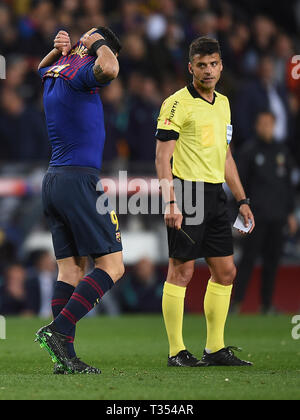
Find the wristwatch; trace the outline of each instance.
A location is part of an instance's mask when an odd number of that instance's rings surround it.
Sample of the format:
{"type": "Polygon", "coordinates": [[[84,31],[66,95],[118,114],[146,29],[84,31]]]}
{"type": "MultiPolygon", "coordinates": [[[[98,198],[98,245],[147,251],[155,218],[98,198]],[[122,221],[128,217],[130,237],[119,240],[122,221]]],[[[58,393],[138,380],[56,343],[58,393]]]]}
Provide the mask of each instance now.
{"type": "Polygon", "coordinates": [[[240,207],[245,204],[249,206],[250,206],[251,202],[250,198],[246,198],[246,199],[241,200],[237,203],[238,205],[238,207],[240,207]]]}

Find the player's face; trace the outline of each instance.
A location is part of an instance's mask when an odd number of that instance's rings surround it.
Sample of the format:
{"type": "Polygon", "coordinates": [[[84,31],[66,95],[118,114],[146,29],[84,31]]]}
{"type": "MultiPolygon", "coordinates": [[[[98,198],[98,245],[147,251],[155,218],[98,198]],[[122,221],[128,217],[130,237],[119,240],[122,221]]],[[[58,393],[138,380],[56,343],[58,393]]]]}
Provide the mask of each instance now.
{"type": "Polygon", "coordinates": [[[223,68],[221,57],[217,52],[215,54],[203,56],[199,55],[199,54],[194,56],[192,61],[189,65],[189,72],[193,75],[195,84],[200,88],[204,90],[214,90],[216,85],[220,79],[223,68]]]}

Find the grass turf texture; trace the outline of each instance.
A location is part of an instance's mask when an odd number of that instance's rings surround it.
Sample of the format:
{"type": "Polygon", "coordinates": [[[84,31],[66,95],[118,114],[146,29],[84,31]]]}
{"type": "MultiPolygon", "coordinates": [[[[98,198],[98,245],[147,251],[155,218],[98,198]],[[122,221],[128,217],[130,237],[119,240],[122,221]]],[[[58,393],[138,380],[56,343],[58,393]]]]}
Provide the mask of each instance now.
{"type": "MultiPolygon", "coordinates": [[[[300,399],[300,341],[293,340],[291,334],[292,326],[291,317],[285,316],[268,317],[248,316],[232,316],[228,319],[226,338],[227,345],[239,345],[245,350],[237,355],[255,362],[254,368],[228,368],[222,367],[200,368],[167,368],[167,342],[161,316],[123,316],[119,318],[102,317],[82,320],[78,328],[76,351],[84,361],[102,369],[102,376],[54,376],[52,363],[48,353],[33,342],[35,333],[46,322],[36,319],[32,320],[12,318],[7,320],[7,340],[0,340],[0,400],[15,400],[24,399],[33,400],[62,399],[139,400],[156,399],[160,400],[247,399],[300,399]]],[[[199,357],[202,353],[205,339],[205,320],[202,316],[186,315],[184,325],[185,342],[189,350],[199,357]]]]}

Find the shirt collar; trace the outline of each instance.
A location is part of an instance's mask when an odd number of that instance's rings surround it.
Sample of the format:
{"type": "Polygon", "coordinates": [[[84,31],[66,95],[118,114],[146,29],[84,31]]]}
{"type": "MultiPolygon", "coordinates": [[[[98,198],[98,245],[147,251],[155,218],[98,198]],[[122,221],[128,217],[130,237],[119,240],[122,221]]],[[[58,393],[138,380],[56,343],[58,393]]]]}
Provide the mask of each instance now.
{"type": "Polygon", "coordinates": [[[195,88],[193,84],[194,83],[192,83],[187,86],[187,88],[188,90],[193,97],[194,99],[199,98],[203,100],[211,105],[214,105],[217,95],[214,91],[214,97],[213,102],[210,102],[201,96],[195,88]]]}

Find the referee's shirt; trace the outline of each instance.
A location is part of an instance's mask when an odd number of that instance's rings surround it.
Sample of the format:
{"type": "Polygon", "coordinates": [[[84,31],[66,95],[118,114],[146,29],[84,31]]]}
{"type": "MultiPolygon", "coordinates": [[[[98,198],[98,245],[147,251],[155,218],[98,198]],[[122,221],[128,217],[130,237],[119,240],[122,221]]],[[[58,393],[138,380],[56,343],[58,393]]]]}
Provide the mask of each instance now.
{"type": "Polygon", "coordinates": [[[165,100],[162,106],[158,120],[156,138],[161,141],[177,140],[173,156],[173,175],[183,180],[203,182],[214,184],[225,183],[225,165],[227,152],[232,136],[231,113],[228,98],[215,91],[213,103],[211,103],[201,97],[192,84],[177,92],[165,100]]]}

